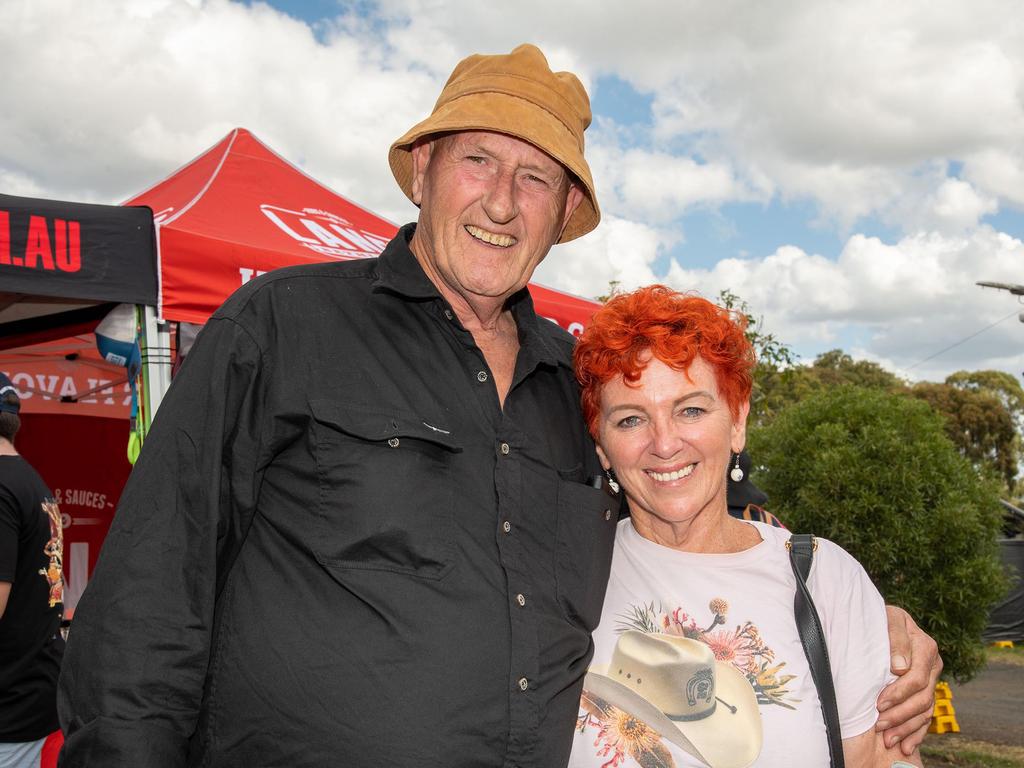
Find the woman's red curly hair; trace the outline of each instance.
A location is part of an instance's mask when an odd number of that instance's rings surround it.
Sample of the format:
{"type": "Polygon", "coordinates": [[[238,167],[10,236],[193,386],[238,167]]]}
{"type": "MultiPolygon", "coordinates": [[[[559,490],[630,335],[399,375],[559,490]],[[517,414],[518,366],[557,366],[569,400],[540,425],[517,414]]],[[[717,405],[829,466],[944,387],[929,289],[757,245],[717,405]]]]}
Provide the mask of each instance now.
{"type": "Polygon", "coordinates": [[[714,368],[719,391],[729,406],[734,419],[738,417],[740,405],[749,399],[752,387],[752,372],[755,360],[752,346],[745,335],[746,318],[697,296],[680,293],[662,285],[653,285],[615,296],[596,312],[580,338],[574,353],[575,373],[580,384],[583,414],[592,435],[596,437],[603,384],[621,375],[629,385],[638,382],[645,366],[640,360],[648,350],[669,367],[686,372],[694,359],[698,356],[714,368]]]}

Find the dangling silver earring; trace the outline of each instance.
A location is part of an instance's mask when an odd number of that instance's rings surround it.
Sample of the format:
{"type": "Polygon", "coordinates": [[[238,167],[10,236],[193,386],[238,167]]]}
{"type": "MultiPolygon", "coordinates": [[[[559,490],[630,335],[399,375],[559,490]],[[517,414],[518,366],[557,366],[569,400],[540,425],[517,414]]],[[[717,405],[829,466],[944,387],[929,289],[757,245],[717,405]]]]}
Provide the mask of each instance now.
{"type": "Polygon", "coordinates": [[[609,487],[616,494],[620,492],[620,487],[616,477],[614,473],[611,469],[607,469],[605,472],[609,487]]]}
{"type": "Polygon", "coordinates": [[[735,464],[730,473],[730,478],[735,482],[741,482],[744,477],[744,473],[739,464],[740,458],[739,454],[735,453],[735,464]]]}

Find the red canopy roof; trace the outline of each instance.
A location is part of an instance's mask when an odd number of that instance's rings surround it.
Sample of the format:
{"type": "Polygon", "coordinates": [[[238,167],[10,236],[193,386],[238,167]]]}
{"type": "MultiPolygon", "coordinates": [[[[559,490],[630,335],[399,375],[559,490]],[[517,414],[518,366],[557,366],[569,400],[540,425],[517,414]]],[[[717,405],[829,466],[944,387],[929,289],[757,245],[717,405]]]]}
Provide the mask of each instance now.
{"type": "MultiPolygon", "coordinates": [[[[278,267],[309,262],[377,256],[395,233],[398,227],[325,187],[288,162],[243,128],[236,128],[219,143],[158,184],[125,203],[152,207],[158,230],[158,254],[160,269],[160,312],[167,319],[203,323],[230,293],[254,276],[278,267]]],[[[578,335],[597,306],[591,301],[531,284],[537,312],[578,335]]]]}

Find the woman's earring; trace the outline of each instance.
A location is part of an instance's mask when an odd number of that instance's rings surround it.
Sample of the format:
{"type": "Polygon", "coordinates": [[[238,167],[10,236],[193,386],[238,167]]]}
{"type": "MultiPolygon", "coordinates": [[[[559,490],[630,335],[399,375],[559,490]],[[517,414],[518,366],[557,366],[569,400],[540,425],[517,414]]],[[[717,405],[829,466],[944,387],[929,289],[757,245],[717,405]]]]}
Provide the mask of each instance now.
{"type": "Polygon", "coordinates": [[[741,482],[744,477],[744,473],[739,464],[740,458],[739,454],[735,453],[735,464],[730,473],[730,478],[735,482],[741,482]]]}
{"type": "Polygon", "coordinates": [[[605,472],[608,484],[612,491],[617,494],[620,490],[620,486],[614,473],[612,469],[606,469],[605,472]]]}

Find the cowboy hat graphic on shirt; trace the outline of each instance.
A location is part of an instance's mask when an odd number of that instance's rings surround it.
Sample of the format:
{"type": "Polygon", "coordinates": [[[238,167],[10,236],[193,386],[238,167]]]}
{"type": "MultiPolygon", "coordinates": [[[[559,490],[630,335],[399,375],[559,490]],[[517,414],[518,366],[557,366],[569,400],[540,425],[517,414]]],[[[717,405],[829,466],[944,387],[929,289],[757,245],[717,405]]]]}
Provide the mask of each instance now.
{"type": "Polygon", "coordinates": [[[762,743],[762,724],[755,693],[745,676],[729,663],[716,661],[710,648],[702,642],[679,636],[627,630],[618,637],[610,665],[593,665],[587,673],[584,688],[621,710],[638,718],[667,739],[712,768],[746,768],[758,757],[762,743]]]}

